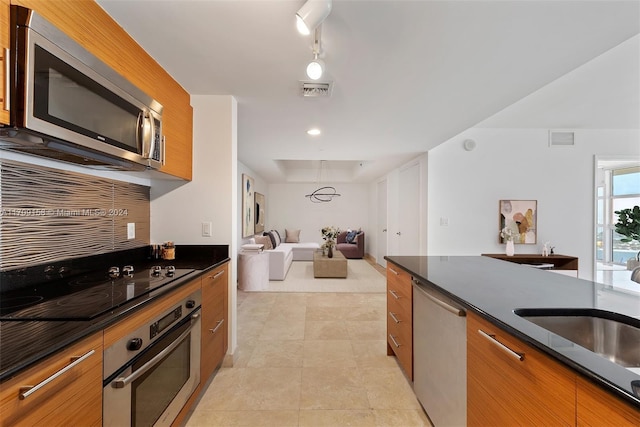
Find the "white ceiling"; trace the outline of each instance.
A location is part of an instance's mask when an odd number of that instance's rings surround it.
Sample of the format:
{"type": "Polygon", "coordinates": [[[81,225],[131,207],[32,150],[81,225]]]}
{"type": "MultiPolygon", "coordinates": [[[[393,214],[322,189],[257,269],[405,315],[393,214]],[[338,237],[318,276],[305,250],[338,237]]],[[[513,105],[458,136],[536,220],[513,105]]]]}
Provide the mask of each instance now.
{"type": "Polygon", "coordinates": [[[482,126],[577,128],[638,128],[638,43],[628,48],[625,72],[608,76],[592,90],[575,83],[555,87],[548,96],[540,96],[511,114],[505,108],[640,33],[640,1],[525,1],[333,0],[333,10],[322,26],[322,54],[333,89],[330,98],[303,98],[299,93],[299,81],[305,79],[305,65],[311,58],[312,38],[299,35],[295,28],[295,14],[305,0],[97,0],[100,5],[191,94],[233,95],[238,101],[238,160],[270,182],[317,181],[320,160],[341,160],[325,163],[340,176],[331,176],[332,181],[368,182],[501,111],[482,126]],[[320,137],[307,136],[306,129],[314,126],[323,129],[320,137]],[[606,100],[606,108],[591,110],[586,105],[600,105],[606,100]],[[539,103],[551,103],[553,110],[539,103]]]}

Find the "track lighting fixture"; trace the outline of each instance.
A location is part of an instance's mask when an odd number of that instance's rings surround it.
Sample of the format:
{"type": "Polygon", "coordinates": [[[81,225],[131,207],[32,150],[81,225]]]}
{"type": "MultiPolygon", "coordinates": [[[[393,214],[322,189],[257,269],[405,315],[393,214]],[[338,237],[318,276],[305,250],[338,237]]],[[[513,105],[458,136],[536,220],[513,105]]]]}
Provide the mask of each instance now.
{"type": "Polygon", "coordinates": [[[306,73],[308,77],[312,80],[317,80],[321,78],[324,72],[324,63],[319,57],[321,49],[321,26],[319,26],[314,30],[314,34],[313,53],[314,57],[312,61],[307,65],[306,69],[306,73]]]}
{"type": "Polygon", "coordinates": [[[317,80],[321,78],[323,74],[324,70],[324,62],[318,58],[318,54],[314,54],[314,59],[308,64],[306,69],[306,73],[309,78],[313,80],[317,80]]]}
{"type": "Polygon", "coordinates": [[[307,2],[300,8],[296,14],[296,25],[299,32],[304,35],[308,35],[318,27],[330,13],[332,8],[332,0],[307,0],[307,2]]]}

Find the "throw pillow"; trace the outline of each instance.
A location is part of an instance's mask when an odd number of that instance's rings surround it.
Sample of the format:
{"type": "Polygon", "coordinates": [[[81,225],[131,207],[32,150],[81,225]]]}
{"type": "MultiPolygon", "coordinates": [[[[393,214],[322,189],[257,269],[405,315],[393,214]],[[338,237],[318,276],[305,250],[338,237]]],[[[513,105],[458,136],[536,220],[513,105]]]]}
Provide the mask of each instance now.
{"type": "Polygon", "coordinates": [[[267,232],[264,232],[264,235],[269,237],[270,238],[272,243],[272,247],[275,248],[279,246],[281,242],[280,237],[277,231],[275,230],[271,230],[267,232]]]}
{"type": "Polygon", "coordinates": [[[282,239],[278,231],[276,230],[270,230],[275,233],[276,238],[277,242],[277,245],[280,245],[282,243],[282,239]]]}
{"type": "Polygon", "coordinates": [[[346,242],[349,243],[355,243],[354,239],[358,233],[357,231],[349,231],[346,236],[346,242]]]}
{"type": "Polygon", "coordinates": [[[273,246],[271,240],[269,236],[257,236],[254,238],[256,244],[263,244],[264,246],[264,250],[268,250],[273,249],[273,246]]]}
{"type": "Polygon", "coordinates": [[[299,234],[300,236],[300,230],[295,230],[285,229],[285,242],[288,243],[299,243],[300,241],[299,234]]]}

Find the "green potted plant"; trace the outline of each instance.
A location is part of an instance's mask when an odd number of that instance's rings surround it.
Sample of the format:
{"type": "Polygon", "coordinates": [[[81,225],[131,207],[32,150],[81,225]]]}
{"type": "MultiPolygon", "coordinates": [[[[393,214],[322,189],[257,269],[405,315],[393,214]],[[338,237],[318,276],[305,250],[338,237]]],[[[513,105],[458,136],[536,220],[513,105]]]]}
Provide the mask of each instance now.
{"type": "MultiPolygon", "coordinates": [[[[636,241],[640,242],[640,207],[636,205],[632,208],[623,209],[615,212],[618,216],[618,221],[615,225],[615,231],[619,234],[625,236],[621,241],[626,243],[636,241]]],[[[640,250],[635,258],[629,259],[627,262],[627,269],[632,270],[640,265],[640,250]]]]}

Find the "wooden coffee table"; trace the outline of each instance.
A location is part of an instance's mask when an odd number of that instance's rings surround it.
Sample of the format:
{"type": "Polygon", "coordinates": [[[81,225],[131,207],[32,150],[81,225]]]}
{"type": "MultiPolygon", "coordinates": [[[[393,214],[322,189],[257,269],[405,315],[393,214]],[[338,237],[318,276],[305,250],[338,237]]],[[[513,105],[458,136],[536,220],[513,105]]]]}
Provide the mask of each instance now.
{"type": "Polygon", "coordinates": [[[320,251],[313,252],[313,262],[314,278],[347,278],[347,260],[341,252],[336,249],[333,253],[333,258],[329,258],[320,251]]]}

